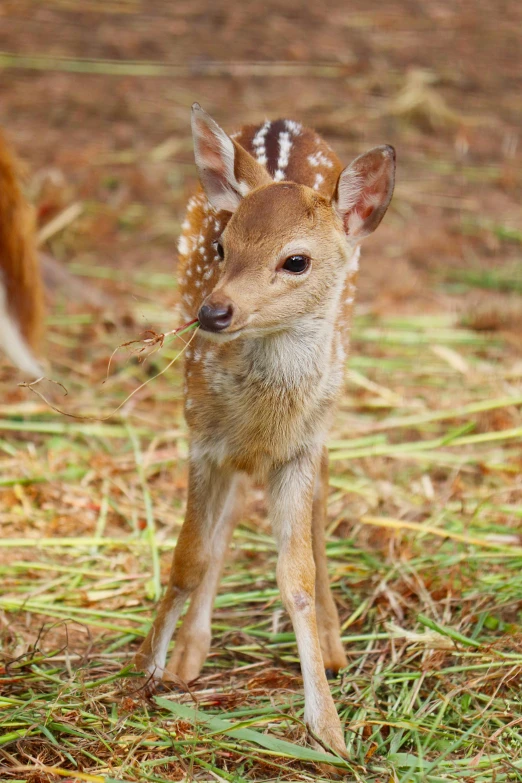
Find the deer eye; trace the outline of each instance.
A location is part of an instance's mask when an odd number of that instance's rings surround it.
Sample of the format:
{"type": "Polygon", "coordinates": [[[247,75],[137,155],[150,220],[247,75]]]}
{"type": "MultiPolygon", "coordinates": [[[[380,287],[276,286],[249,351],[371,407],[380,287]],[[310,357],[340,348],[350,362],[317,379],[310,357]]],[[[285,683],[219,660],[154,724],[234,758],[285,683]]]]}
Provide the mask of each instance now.
{"type": "Polygon", "coordinates": [[[307,256],[299,255],[292,255],[286,259],[281,268],[289,273],[297,275],[302,274],[307,271],[310,265],[310,260],[307,256]]]}
{"type": "Polygon", "coordinates": [[[224,250],[223,246],[219,240],[217,240],[212,243],[220,260],[224,260],[224,250]]]}

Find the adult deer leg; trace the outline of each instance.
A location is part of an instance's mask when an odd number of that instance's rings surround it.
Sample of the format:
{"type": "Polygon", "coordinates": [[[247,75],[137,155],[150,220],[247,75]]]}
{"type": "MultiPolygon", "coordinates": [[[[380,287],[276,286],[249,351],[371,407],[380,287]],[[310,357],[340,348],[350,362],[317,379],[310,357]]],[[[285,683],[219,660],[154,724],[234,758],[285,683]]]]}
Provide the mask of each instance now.
{"type": "Polygon", "coordinates": [[[325,532],[328,485],[328,453],[324,447],[316,481],[312,509],[312,534],[313,552],[316,570],[316,587],[315,602],[319,637],[325,670],[328,677],[334,677],[339,670],[347,665],[347,658],[342,644],[339,617],[330,586],[327,563],[325,532]]]}
{"type": "Polygon", "coordinates": [[[176,637],[174,651],[167,665],[167,671],[182,678],[187,683],[197,678],[208,654],[211,640],[211,628],[212,610],[227,552],[233,531],[242,513],[245,486],[246,482],[243,476],[239,475],[234,478],[230,493],[216,522],[213,533],[211,561],[206,573],[199,586],[192,595],[189,608],[176,637]]]}
{"type": "Polygon", "coordinates": [[[191,461],[189,468],[188,498],[186,516],[177,541],[165,595],[159,605],[156,618],[135,657],[135,664],[139,669],[149,672],[155,680],[160,680],[164,673],[167,650],[185,601],[204,579],[212,559],[212,534],[214,525],[234,488],[234,474],[223,470],[210,462],[200,460],[196,463],[191,461]]]}
{"type": "Polygon", "coordinates": [[[301,664],[305,695],[305,720],[310,729],[324,742],[340,754],[347,755],[343,733],[326,677],[318,634],[315,601],[315,568],[312,544],[312,503],[315,477],[318,469],[319,456],[306,454],[272,471],[269,477],[269,495],[274,532],[278,546],[277,578],[283,602],[290,616],[295,631],[301,664]]]}

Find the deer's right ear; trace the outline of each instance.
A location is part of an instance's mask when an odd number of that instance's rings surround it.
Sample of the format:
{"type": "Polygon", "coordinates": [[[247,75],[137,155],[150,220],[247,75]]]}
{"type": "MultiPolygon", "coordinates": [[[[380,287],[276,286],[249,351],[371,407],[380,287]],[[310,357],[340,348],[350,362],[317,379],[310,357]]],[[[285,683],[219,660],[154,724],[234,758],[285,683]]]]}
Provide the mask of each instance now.
{"type": "Polygon", "coordinates": [[[195,160],[202,186],[209,201],[216,210],[234,212],[244,196],[255,188],[272,181],[266,169],[259,163],[240,145],[229,137],[211,117],[195,102],[192,107],[192,128],[194,144],[195,160]]]}

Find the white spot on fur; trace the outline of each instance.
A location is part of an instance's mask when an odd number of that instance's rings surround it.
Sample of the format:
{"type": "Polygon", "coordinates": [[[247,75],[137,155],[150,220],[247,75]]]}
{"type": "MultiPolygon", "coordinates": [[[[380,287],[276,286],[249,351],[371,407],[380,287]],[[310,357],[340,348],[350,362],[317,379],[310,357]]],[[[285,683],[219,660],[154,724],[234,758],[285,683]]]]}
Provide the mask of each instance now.
{"type": "Polygon", "coordinates": [[[279,154],[277,166],[277,169],[274,175],[274,180],[279,181],[284,180],[287,166],[288,166],[290,154],[292,146],[292,142],[290,133],[284,131],[279,134],[279,154]]]}
{"type": "Polygon", "coordinates": [[[188,255],[189,251],[189,249],[188,242],[186,237],[187,236],[181,235],[178,242],[178,251],[180,255],[184,256],[188,255]]]}
{"type": "Polygon", "coordinates": [[[307,160],[311,166],[315,168],[321,166],[328,168],[333,168],[333,162],[321,151],[319,150],[314,153],[308,156],[307,160]]]}
{"type": "Polygon", "coordinates": [[[258,162],[263,165],[266,165],[267,161],[265,144],[266,140],[266,136],[271,126],[271,122],[267,120],[260,128],[255,135],[252,141],[255,156],[258,162]]]}
{"type": "Polygon", "coordinates": [[[194,210],[195,208],[201,204],[201,199],[197,196],[192,196],[189,200],[187,206],[187,211],[190,212],[194,210]]]}
{"type": "Polygon", "coordinates": [[[274,181],[280,181],[285,179],[286,171],[289,161],[292,145],[292,139],[298,136],[301,132],[302,126],[294,121],[290,120],[286,120],[285,123],[286,131],[282,131],[279,135],[279,154],[277,166],[277,169],[274,176],[274,181]]]}
{"type": "Polygon", "coordinates": [[[290,120],[286,120],[285,123],[286,128],[291,132],[294,137],[298,136],[302,130],[302,125],[296,121],[290,120]]]}
{"type": "Polygon", "coordinates": [[[315,179],[313,187],[314,190],[319,190],[319,189],[321,185],[324,181],[324,176],[319,172],[315,174],[315,179]]]}

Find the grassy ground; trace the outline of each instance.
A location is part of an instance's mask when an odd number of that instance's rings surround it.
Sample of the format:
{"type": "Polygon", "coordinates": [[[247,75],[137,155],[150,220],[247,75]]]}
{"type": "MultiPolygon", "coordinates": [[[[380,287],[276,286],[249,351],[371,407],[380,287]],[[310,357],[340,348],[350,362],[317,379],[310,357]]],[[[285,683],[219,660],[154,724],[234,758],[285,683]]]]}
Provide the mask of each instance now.
{"type": "MultiPolygon", "coordinates": [[[[143,693],[144,680],[128,670],[130,657],[147,628],[182,520],[187,444],[179,405],[179,365],[149,384],[108,422],[66,420],[34,397],[1,406],[3,477],[1,596],[4,669],[0,681],[0,762],[5,780],[46,781],[65,774],[72,780],[323,780],[330,776],[313,762],[320,757],[307,747],[302,723],[303,697],[294,637],[275,588],[275,553],[260,497],[256,495],[238,531],[216,607],[212,653],[200,680],[185,693],[174,689],[150,700],[143,693]]],[[[350,762],[336,761],[349,781],[522,781],[522,736],[520,604],[522,600],[521,365],[501,337],[469,331],[443,316],[357,318],[346,389],[331,442],[330,563],[350,665],[332,687],[345,727],[350,762]]],[[[53,401],[70,412],[103,417],[124,400],[127,394],[178,354],[179,337],[144,363],[117,358],[110,380],[100,384],[115,338],[86,314],[73,320],[57,314],[49,331],[57,368],[72,362],[68,343],[97,345],[90,363],[78,359],[67,369],[69,397],[53,401]]],[[[168,323],[169,313],[157,305],[159,278],[148,280],[148,314],[159,327],[168,323]]]]}
{"type": "Polygon", "coordinates": [[[118,344],[134,339],[147,327],[168,331],[175,327],[175,247],[185,202],[195,182],[189,127],[189,105],[196,99],[227,128],[287,115],[317,128],[346,162],[373,145],[392,142],[398,151],[397,189],[386,219],[365,246],[346,387],[331,436],[329,562],[350,665],[332,687],[345,727],[350,762],[331,760],[350,783],[430,783],[464,781],[483,783],[522,780],[522,470],[522,326],[521,3],[501,0],[492,18],[490,2],[331,0],[326,9],[300,0],[230,2],[142,0],[5,1],[0,11],[0,123],[28,166],[27,192],[37,207],[42,248],[78,276],[79,287],[51,286],[46,345],[51,377],[69,390],[46,382],[31,392],[4,363],[0,371],[0,781],[42,783],[70,781],[309,781],[329,779],[302,726],[303,696],[295,640],[275,587],[275,552],[260,491],[256,491],[236,535],[216,606],[212,652],[201,677],[188,691],[171,690],[147,699],[143,679],[127,667],[148,626],[167,574],[185,503],[187,440],[181,410],[180,364],[141,387],[178,355],[183,342],[173,338],[146,360],[131,347],[117,352],[106,382],[107,361],[118,344]],[[100,311],[81,303],[87,284],[104,297],[100,311]],[[70,419],[53,410],[36,392],[57,408],[93,419],[70,419]]]}

